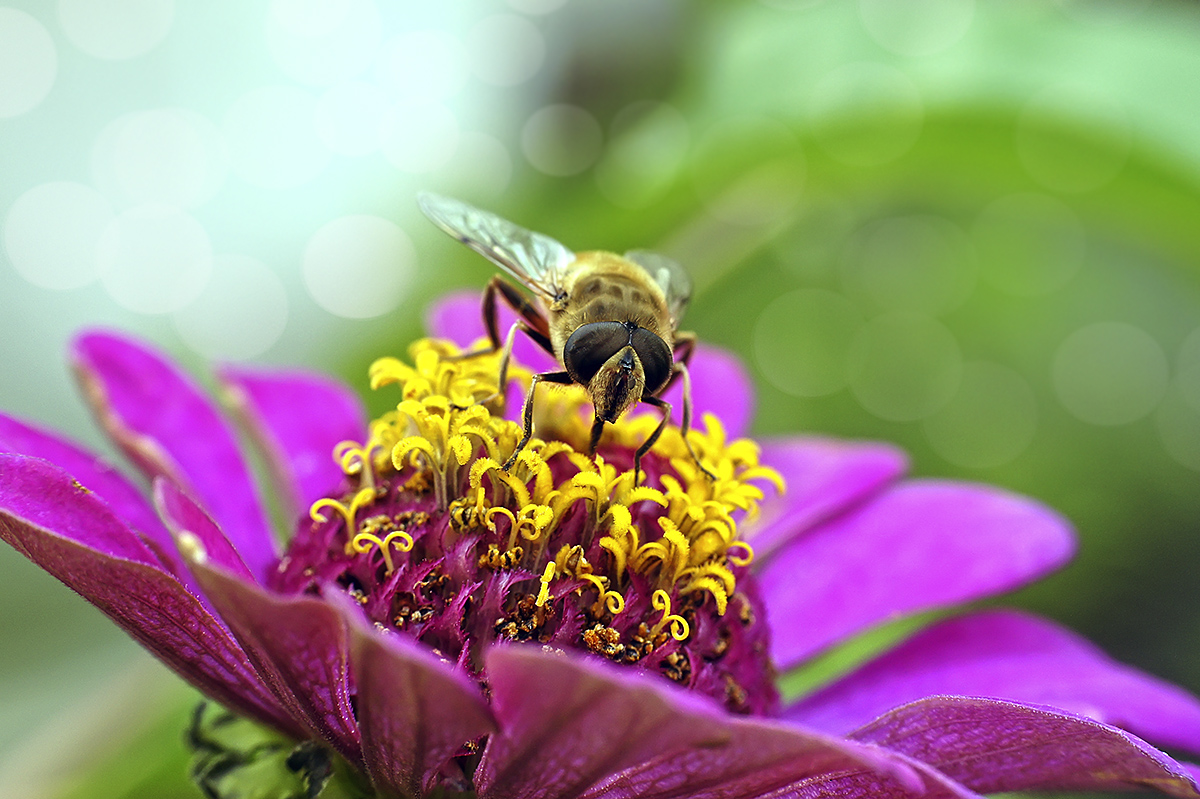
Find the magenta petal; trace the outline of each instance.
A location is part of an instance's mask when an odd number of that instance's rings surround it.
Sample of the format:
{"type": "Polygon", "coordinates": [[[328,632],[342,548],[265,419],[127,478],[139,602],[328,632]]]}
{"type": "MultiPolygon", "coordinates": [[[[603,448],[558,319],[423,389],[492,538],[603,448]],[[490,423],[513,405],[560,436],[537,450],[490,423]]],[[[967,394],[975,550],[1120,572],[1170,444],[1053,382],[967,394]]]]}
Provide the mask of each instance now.
{"type": "Polygon", "coordinates": [[[477,340],[486,335],[481,313],[482,301],[482,291],[466,291],[453,292],[438,299],[430,308],[426,317],[426,328],[432,336],[452,341],[461,348],[469,347],[477,340]]]}
{"type": "Polygon", "coordinates": [[[162,476],[175,481],[202,504],[232,541],[253,573],[261,579],[276,562],[275,547],[248,471],[229,428],[196,384],[160,355],[126,339],[104,333],[90,333],[76,340],[73,355],[81,386],[105,431],[148,477],[162,476]]]}
{"type": "Polygon", "coordinates": [[[1200,797],[1194,777],[1186,768],[1129,733],[1087,719],[1044,708],[979,698],[943,696],[927,698],[894,710],[852,734],[853,739],[874,743],[927,763],[970,788],[983,793],[1029,790],[1108,790],[1153,789],[1178,797],[1200,797]]]}
{"type": "MultiPolygon", "coordinates": [[[[64,439],[0,414],[0,451],[36,457],[59,466],[106,504],[113,512],[136,532],[141,534],[157,556],[164,561],[176,576],[190,576],[179,559],[171,536],[156,516],[153,509],[136,487],[117,470],[96,455],[64,439]]],[[[85,540],[80,542],[93,546],[98,542],[85,540]]]]}
{"type": "Polygon", "coordinates": [[[333,603],[344,605],[343,614],[348,622],[353,673],[359,697],[358,716],[362,737],[363,760],[374,785],[383,795],[424,796],[444,765],[467,743],[496,730],[491,712],[477,684],[434,655],[428,648],[400,634],[378,631],[368,625],[349,599],[333,603]]]}
{"type": "Polygon", "coordinates": [[[486,657],[486,675],[492,691],[492,706],[501,726],[500,732],[490,737],[475,777],[480,799],[560,799],[577,796],[581,791],[621,770],[671,751],[720,744],[729,739],[722,711],[700,697],[680,691],[660,679],[561,653],[550,653],[531,646],[503,646],[491,648],[486,657]]]}
{"type": "MultiPolygon", "coordinates": [[[[746,436],[754,411],[754,395],[752,381],[741,361],[729,351],[706,345],[697,345],[689,367],[692,386],[694,423],[704,429],[703,416],[707,412],[716,415],[731,439],[746,436]]],[[[681,422],[683,387],[682,379],[662,396],[672,405],[672,417],[677,425],[681,422]]]]}
{"type": "Polygon", "coordinates": [[[177,540],[180,536],[189,535],[203,548],[208,560],[235,575],[249,581],[255,580],[236,550],[207,514],[187,496],[174,483],[162,478],[155,478],[153,491],[156,507],[177,540]]]}
{"type": "Polygon", "coordinates": [[[338,443],[348,440],[363,442],[367,434],[366,413],[360,400],[348,387],[321,375],[303,372],[263,373],[227,366],[218,371],[234,411],[240,416],[265,456],[281,500],[285,505],[285,518],[293,519],[305,514],[311,504],[337,487],[343,477],[342,469],[333,461],[332,452],[338,443]]]}
{"type": "Polygon", "coordinates": [[[253,584],[205,563],[192,563],[193,571],[210,600],[241,644],[250,660],[282,703],[315,734],[329,743],[351,762],[361,763],[360,737],[350,700],[347,642],[343,621],[338,611],[320,598],[306,595],[288,597],[271,594],[253,584]]]}
{"type": "Polygon", "coordinates": [[[921,790],[914,792],[898,788],[895,781],[889,780],[878,772],[862,769],[848,772],[836,773],[813,779],[790,790],[767,794],[757,799],[877,799],[979,799],[983,797],[929,765],[894,751],[887,751],[890,757],[908,764],[919,776],[922,782],[921,790]]]}
{"type": "Polygon", "coordinates": [[[123,559],[162,568],[153,552],[116,516],[104,500],[58,466],[38,458],[9,454],[0,454],[0,508],[11,515],[106,556],[123,559]]]}
{"type": "Polygon", "coordinates": [[[775,722],[732,718],[726,721],[731,740],[721,747],[693,748],[666,754],[623,771],[585,792],[583,799],[751,799],[758,797],[787,795],[831,775],[858,774],[872,781],[876,796],[908,797],[923,790],[923,779],[900,759],[874,747],[859,745],[846,740],[786,727],[775,722]]]}
{"type": "MultiPolygon", "coordinates": [[[[482,290],[457,292],[445,296],[436,302],[428,313],[426,327],[434,337],[448,339],[462,348],[469,347],[487,336],[482,317],[482,302],[483,294],[482,290]]],[[[537,345],[525,334],[518,332],[514,341],[513,354],[518,364],[537,372],[561,370],[554,357],[537,345]]],[[[502,302],[497,302],[498,331],[502,340],[518,316],[502,302]]]]}
{"type": "Polygon", "coordinates": [[[1012,590],[1064,564],[1074,551],[1075,539],[1065,519],[1029,499],[989,487],[940,481],[914,481],[890,489],[865,506],[821,526],[781,550],[760,572],[760,589],[766,602],[776,665],[786,669],[825,647],[874,624],[908,614],[953,605],[1012,590]]]}
{"type": "Polygon", "coordinates": [[[896,706],[935,694],[981,696],[1051,706],[1131,731],[1156,743],[1200,751],[1200,702],[1186,691],[1116,662],[1086,640],[1050,622],[1020,612],[996,610],[946,620],[922,631],[892,650],[790,707],[784,714],[797,723],[838,734],[844,734],[896,706]]]}
{"type": "Polygon", "coordinates": [[[293,735],[300,730],[276,702],[221,623],[209,614],[200,601],[173,577],[151,562],[147,552],[118,542],[140,543],[103,502],[75,486],[71,477],[56,467],[41,460],[0,454],[0,538],[92,603],[185,680],[228,707],[293,735]]]}
{"type": "Polygon", "coordinates": [[[755,550],[756,561],[760,569],[773,553],[793,539],[851,507],[866,500],[897,479],[908,469],[908,458],[901,450],[886,444],[816,438],[794,438],[762,441],[761,463],[777,470],[787,483],[784,497],[764,503],[761,516],[746,533],[755,550]]]}

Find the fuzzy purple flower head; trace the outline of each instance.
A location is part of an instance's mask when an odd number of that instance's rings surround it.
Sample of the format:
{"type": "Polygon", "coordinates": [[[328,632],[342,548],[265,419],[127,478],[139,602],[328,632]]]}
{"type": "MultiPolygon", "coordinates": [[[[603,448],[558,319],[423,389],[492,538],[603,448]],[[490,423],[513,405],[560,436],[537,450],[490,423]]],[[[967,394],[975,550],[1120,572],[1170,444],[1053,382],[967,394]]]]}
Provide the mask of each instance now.
{"type": "MultiPolygon", "coordinates": [[[[94,332],[78,339],[72,355],[84,392],[105,431],[149,483],[149,495],[94,455],[52,434],[0,415],[0,537],[100,608],[178,674],[227,708],[293,738],[335,753],[361,777],[362,795],[389,797],[473,796],[482,799],[633,799],[791,797],[969,797],[998,791],[1154,789],[1173,796],[1200,796],[1196,770],[1146,742],[1184,754],[1200,752],[1200,702],[1182,690],[1112,661],[1087,642],[1043,619],[1004,609],[945,615],[953,607],[1014,589],[1064,564],[1075,544],[1062,518],[1029,500],[977,484],[901,479],[906,459],[888,446],[798,436],[758,443],[743,438],[753,398],[742,367],[728,354],[701,346],[692,361],[695,401],[704,418],[690,440],[710,478],[692,461],[677,428],[668,428],[634,477],[631,458],[656,421],[636,414],[610,427],[595,456],[587,456],[586,395],[570,387],[541,402],[534,440],[505,471],[522,432],[495,401],[496,359],[452,357],[482,334],[472,297],[441,302],[431,318],[435,338],[415,343],[406,362],[385,357],[371,367],[372,387],[393,393],[395,408],[369,423],[349,390],[319,375],[222,369],[226,398],[268,467],[273,508],[292,522],[280,546],[231,426],[193,381],[160,354],[121,336],[94,332]],[[893,620],[935,610],[941,619],[805,696],[782,702],[775,680],[857,634],[893,620]]],[[[538,369],[540,353],[517,346],[518,361],[538,369]]]]}

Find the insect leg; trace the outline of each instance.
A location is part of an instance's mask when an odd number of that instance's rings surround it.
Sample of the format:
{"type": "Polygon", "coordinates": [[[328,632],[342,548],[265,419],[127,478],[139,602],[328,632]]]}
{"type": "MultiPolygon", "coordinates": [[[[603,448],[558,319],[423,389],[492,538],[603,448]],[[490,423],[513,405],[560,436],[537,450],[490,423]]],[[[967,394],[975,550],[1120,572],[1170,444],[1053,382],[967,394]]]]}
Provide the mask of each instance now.
{"type": "Polygon", "coordinates": [[[643,457],[653,446],[661,435],[670,418],[672,405],[656,396],[643,396],[642,401],[659,409],[662,413],[662,417],[659,423],[649,437],[639,446],[634,455],[635,487],[640,481],[640,464],[643,457]]]}
{"type": "MultiPolygon", "coordinates": [[[[711,480],[715,480],[716,476],[702,465],[688,437],[691,425],[692,409],[692,397],[690,373],[687,367],[694,353],[697,339],[696,334],[689,332],[677,332],[675,339],[674,354],[675,364],[670,378],[659,393],[665,392],[674,385],[676,379],[683,378],[683,391],[680,432],[688,452],[696,466],[711,480]]],[[[660,434],[670,413],[670,406],[664,401],[649,397],[643,397],[644,402],[661,407],[658,402],[668,406],[663,420],[648,441],[642,445],[635,457],[635,466],[641,455],[648,451],[660,434]]]]}
{"type": "Polygon", "coordinates": [[[676,331],[674,338],[674,360],[679,363],[689,364],[693,354],[697,340],[697,336],[694,332],[686,331],[676,331]]]}
{"type": "Polygon", "coordinates": [[[454,361],[492,353],[499,349],[501,345],[499,334],[496,301],[496,295],[499,291],[499,284],[503,282],[498,276],[493,276],[485,288],[481,308],[484,325],[490,344],[464,352],[450,358],[454,361]]]}
{"type": "MultiPolygon", "coordinates": [[[[522,330],[536,342],[542,343],[540,334],[531,328],[525,320],[517,320],[509,329],[502,349],[502,356],[500,362],[497,386],[497,391],[485,398],[476,401],[476,404],[486,404],[500,397],[504,397],[508,380],[507,373],[511,362],[512,350],[517,330],[522,330]]],[[[550,348],[549,340],[545,339],[545,347],[550,348]]]]}
{"type": "Polygon", "coordinates": [[[505,303],[523,319],[526,324],[525,329],[532,339],[549,354],[553,356],[554,352],[550,340],[549,323],[542,311],[515,287],[497,275],[489,282],[489,286],[495,284],[505,303]]]}
{"type": "MultiPolygon", "coordinates": [[[[695,332],[675,332],[674,337],[673,359],[675,363],[687,365],[693,356],[697,338],[695,332]]],[[[667,382],[657,393],[661,394],[672,388],[680,375],[677,371],[673,371],[667,382]]]]}
{"type": "Polygon", "coordinates": [[[688,437],[691,425],[692,403],[690,373],[685,362],[681,360],[675,366],[676,374],[682,375],[683,383],[683,396],[680,431],[687,450],[693,461],[702,472],[711,480],[715,480],[717,476],[704,467],[696,454],[688,437]]]}
{"type": "MultiPolygon", "coordinates": [[[[446,360],[461,360],[502,351],[496,391],[487,397],[478,400],[473,404],[487,404],[506,395],[507,373],[516,332],[520,328],[537,344],[552,355],[553,348],[548,335],[548,323],[538,309],[514,287],[497,275],[492,278],[485,289],[482,305],[482,315],[489,342],[483,347],[450,356],[446,360]],[[510,327],[502,346],[499,334],[499,324],[496,301],[498,296],[521,317],[510,327]]],[[[463,410],[466,406],[454,406],[458,410],[463,410]]]]}
{"type": "Polygon", "coordinates": [[[565,385],[570,385],[574,382],[568,372],[564,371],[543,373],[533,375],[523,408],[523,421],[524,429],[523,436],[512,454],[503,467],[506,472],[513,466],[519,454],[529,442],[532,436],[533,416],[533,402],[537,385],[542,381],[565,385]]]}
{"type": "MultiPolygon", "coordinates": [[[[506,394],[505,389],[507,385],[507,374],[516,333],[518,329],[522,329],[529,333],[528,328],[523,321],[519,320],[511,325],[502,347],[500,347],[501,355],[496,391],[482,398],[475,400],[474,405],[486,405],[498,399],[504,400],[506,394]]],[[[477,351],[473,353],[466,353],[459,355],[457,359],[469,357],[483,353],[477,351]]],[[[469,406],[452,405],[455,410],[466,410],[469,406]]],[[[494,350],[489,350],[485,352],[494,352],[494,350]]]]}
{"type": "Polygon", "coordinates": [[[605,421],[601,416],[596,415],[594,419],[590,434],[589,454],[594,455],[596,451],[599,441],[603,432],[605,421]]]}
{"type": "Polygon", "coordinates": [[[482,316],[489,343],[479,348],[461,353],[451,359],[459,360],[496,352],[502,348],[499,332],[499,321],[497,313],[497,295],[521,318],[518,322],[532,340],[553,356],[553,348],[550,341],[548,322],[538,308],[533,304],[517,289],[505,281],[498,274],[491,278],[484,291],[482,306],[482,316]]]}

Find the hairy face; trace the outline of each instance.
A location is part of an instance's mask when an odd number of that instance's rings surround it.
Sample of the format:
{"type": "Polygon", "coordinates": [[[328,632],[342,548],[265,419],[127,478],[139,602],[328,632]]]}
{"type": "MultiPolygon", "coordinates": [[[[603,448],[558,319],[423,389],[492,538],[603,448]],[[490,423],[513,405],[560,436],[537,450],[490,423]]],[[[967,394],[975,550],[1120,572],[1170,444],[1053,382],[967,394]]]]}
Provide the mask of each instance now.
{"type": "Polygon", "coordinates": [[[646,384],[644,369],[640,359],[632,346],[625,346],[603,363],[590,382],[588,388],[595,407],[597,418],[601,418],[608,422],[614,422],[643,396],[646,384]]]}

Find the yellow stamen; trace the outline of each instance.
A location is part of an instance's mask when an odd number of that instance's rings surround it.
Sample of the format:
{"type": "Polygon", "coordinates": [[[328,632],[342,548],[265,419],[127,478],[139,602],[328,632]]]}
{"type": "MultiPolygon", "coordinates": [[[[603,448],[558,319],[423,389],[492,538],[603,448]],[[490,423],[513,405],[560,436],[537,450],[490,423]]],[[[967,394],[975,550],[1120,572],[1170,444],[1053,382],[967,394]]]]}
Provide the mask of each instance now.
{"type": "Polygon", "coordinates": [[[410,534],[402,530],[396,530],[389,533],[382,539],[373,533],[368,531],[358,532],[350,542],[350,546],[353,551],[364,554],[375,548],[379,549],[385,562],[386,573],[390,575],[396,570],[391,555],[391,549],[393,545],[398,552],[410,552],[414,545],[414,541],[410,534]]]}
{"type": "Polygon", "coordinates": [[[732,542],[726,552],[727,559],[736,566],[743,567],[750,565],[754,561],[755,553],[751,545],[747,542],[741,540],[732,542]],[[743,550],[745,554],[740,557],[729,553],[738,549],[743,550]]]}
{"type": "Polygon", "coordinates": [[[376,441],[363,445],[350,440],[341,442],[333,449],[333,457],[335,461],[347,476],[360,475],[362,488],[375,488],[375,471],[376,467],[373,462],[373,456],[384,449],[376,441]]]}
{"type": "Polygon", "coordinates": [[[702,575],[693,579],[684,586],[683,592],[700,591],[706,591],[713,596],[716,603],[718,615],[723,616],[726,612],[730,587],[728,582],[711,575],[702,575]]]}
{"type": "Polygon", "coordinates": [[[497,506],[489,509],[485,512],[483,517],[487,528],[494,533],[498,532],[497,525],[495,519],[498,516],[504,516],[509,520],[510,526],[510,545],[515,542],[517,531],[517,520],[515,515],[509,508],[497,506]]]}
{"type": "Polygon", "coordinates": [[[543,607],[549,599],[549,585],[556,575],[556,566],[554,562],[548,562],[540,579],[541,585],[535,604],[539,607],[543,607]]]}
{"type": "Polygon", "coordinates": [[[623,612],[625,607],[625,599],[623,595],[615,591],[607,590],[608,579],[591,574],[578,575],[593,585],[598,591],[597,601],[592,610],[598,615],[602,606],[611,615],[616,616],[623,612]]]}
{"type": "Polygon", "coordinates": [[[678,641],[686,640],[690,635],[690,627],[686,619],[676,614],[671,614],[671,600],[666,591],[659,589],[654,592],[651,599],[651,603],[654,609],[661,611],[663,615],[659,622],[652,628],[652,635],[657,635],[667,624],[671,624],[671,637],[678,641]]]}
{"type": "MultiPolygon", "coordinates": [[[[389,573],[394,568],[393,551],[410,551],[414,540],[407,532],[356,524],[361,509],[377,500],[376,486],[389,484],[411,492],[433,491],[437,506],[451,515],[443,536],[493,535],[480,543],[480,568],[542,570],[535,604],[540,608],[551,602],[550,583],[561,576],[577,581],[576,594],[597,590],[592,614],[623,613],[635,578],[653,588],[652,607],[662,615],[652,626],[656,636],[668,627],[676,641],[690,637],[690,626],[684,616],[671,612],[671,596],[694,608],[711,596],[718,613],[724,614],[737,587],[734,571],[752,564],[755,550],[739,537],[739,519],[754,517],[768,485],[783,492],[781,475],[759,462],[759,448],[752,440],[730,440],[719,419],[706,413],[685,441],[677,427],[667,425],[650,454],[658,460],[658,485],[637,484],[634,473],[582,452],[589,440],[591,415],[587,390],[571,385],[550,394],[535,406],[535,431],[544,438],[532,438],[505,471],[523,435],[523,426],[500,415],[504,397],[498,386],[499,352],[460,358],[461,350],[446,341],[422,340],[410,347],[408,364],[394,358],[378,359],[370,369],[371,386],[398,386],[396,406],[373,421],[366,442],[340,442],[333,455],[347,476],[361,475],[360,489],[347,503],[333,497],[316,501],[309,511],[314,521],[329,521],[337,512],[351,534],[347,549],[362,552],[379,547],[389,573]],[[568,516],[582,524],[569,545],[549,553],[559,526],[568,516]],[[688,450],[687,442],[715,480],[702,473],[688,450]],[[404,470],[416,470],[407,480],[390,480],[404,470]],[[599,553],[591,564],[583,553],[599,553]]],[[[658,414],[636,412],[606,427],[606,445],[631,451],[641,445],[658,425],[658,414]]],[[[514,364],[509,375],[527,384],[530,373],[514,364]]]]}
{"type": "Polygon", "coordinates": [[[358,510],[373,503],[376,497],[376,489],[372,487],[364,487],[354,495],[349,506],[331,498],[323,498],[316,501],[310,508],[310,518],[316,522],[325,522],[329,520],[328,516],[322,514],[321,511],[327,508],[331,508],[341,515],[348,531],[355,529],[355,519],[358,510]]]}
{"type": "Polygon", "coordinates": [[[614,616],[622,613],[625,608],[625,600],[623,595],[614,591],[606,591],[602,598],[609,613],[614,616]]]}

